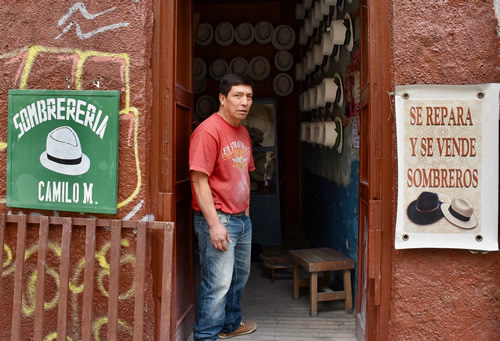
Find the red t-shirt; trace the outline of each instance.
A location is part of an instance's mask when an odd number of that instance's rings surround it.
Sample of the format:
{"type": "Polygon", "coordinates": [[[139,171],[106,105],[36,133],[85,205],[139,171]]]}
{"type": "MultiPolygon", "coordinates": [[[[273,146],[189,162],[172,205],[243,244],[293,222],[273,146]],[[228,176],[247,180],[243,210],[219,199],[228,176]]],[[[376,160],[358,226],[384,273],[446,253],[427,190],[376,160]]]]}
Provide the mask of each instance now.
{"type": "MultiPolygon", "coordinates": [[[[224,120],[219,114],[215,113],[200,124],[193,133],[190,140],[189,161],[190,170],[201,171],[209,176],[208,182],[212,192],[215,208],[227,213],[239,213],[245,211],[249,206],[250,186],[249,172],[255,169],[252,155],[251,142],[248,132],[244,126],[234,127],[224,120]]],[[[192,209],[201,211],[192,185],[192,209]]]]}

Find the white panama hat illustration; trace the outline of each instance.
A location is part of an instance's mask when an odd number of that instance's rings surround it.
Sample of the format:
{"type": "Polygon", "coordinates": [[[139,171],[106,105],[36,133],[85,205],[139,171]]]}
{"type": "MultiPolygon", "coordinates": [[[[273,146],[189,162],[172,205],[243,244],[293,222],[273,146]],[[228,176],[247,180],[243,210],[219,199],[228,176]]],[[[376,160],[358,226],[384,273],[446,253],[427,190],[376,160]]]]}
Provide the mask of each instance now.
{"type": "Polygon", "coordinates": [[[53,130],[47,135],[46,144],[46,150],[40,156],[40,161],[43,167],[57,173],[74,176],[86,173],[90,167],[90,160],[84,153],[83,155],[79,138],[75,131],[70,126],[62,126],[53,130]]]}

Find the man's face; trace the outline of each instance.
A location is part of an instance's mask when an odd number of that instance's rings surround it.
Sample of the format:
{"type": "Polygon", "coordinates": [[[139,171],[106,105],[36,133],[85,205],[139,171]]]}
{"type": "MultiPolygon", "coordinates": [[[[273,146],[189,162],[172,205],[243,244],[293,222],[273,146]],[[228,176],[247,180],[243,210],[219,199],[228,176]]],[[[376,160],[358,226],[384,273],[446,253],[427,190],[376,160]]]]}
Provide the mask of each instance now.
{"type": "Polygon", "coordinates": [[[252,104],[252,98],[253,96],[252,87],[248,85],[233,85],[227,96],[220,94],[219,98],[221,103],[223,114],[230,124],[237,125],[243,120],[245,119],[249,112],[250,108],[252,104]]]}

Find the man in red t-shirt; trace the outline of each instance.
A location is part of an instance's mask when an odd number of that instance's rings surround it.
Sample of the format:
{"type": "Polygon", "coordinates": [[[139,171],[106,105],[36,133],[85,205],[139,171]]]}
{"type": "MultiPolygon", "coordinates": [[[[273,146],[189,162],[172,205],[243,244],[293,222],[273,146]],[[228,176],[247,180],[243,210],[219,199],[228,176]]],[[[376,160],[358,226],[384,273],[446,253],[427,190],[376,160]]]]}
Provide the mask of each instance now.
{"type": "Polygon", "coordinates": [[[253,91],[253,82],[242,74],[227,74],[221,79],[219,97],[220,109],[199,125],[191,136],[189,155],[189,165],[191,173],[195,230],[200,251],[201,279],[197,319],[194,326],[194,340],[213,340],[248,334],[256,330],[255,322],[241,320],[240,300],[250,272],[251,241],[252,227],[249,215],[250,187],[249,172],[255,169],[252,154],[250,137],[246,129],[241,123],[248,114],[252,103],[253,91]]]}

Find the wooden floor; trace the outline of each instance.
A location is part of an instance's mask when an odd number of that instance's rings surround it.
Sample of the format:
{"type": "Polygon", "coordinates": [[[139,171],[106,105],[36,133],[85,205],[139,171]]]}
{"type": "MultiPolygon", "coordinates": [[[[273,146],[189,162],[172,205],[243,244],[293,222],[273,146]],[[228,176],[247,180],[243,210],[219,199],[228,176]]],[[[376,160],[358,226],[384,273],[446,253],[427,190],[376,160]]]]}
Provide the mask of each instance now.
{"type": "Polygon", "coordinates": [[[252,334],[234,338],[235,341],[255,340],[264,341],[313,341],[320,340],[343,341],[355,341],[355,316],[351,314],[345,314],[343,301],[327,302],[318,302],[318,317],[309,317],[309,295],[308,288],[301,288],[300,299],[292,300],[292,273],[278,273],[275,283],[271,283],[270,278],[263,275],[261,263],[253,263],[251,275],[242,300],[243,318],[253,320],[257,323],[257,331],[252,334]]]}

